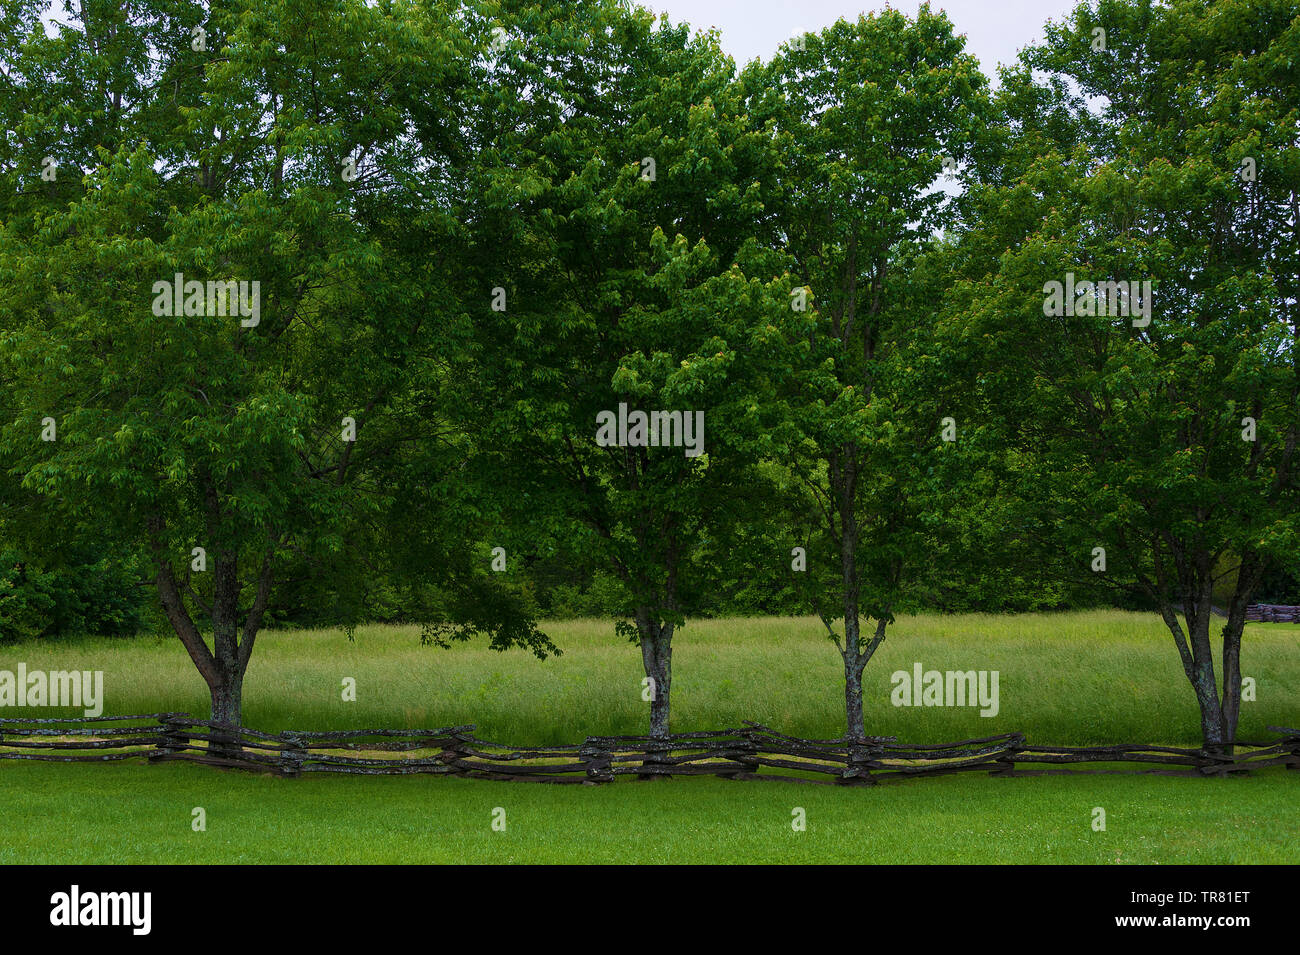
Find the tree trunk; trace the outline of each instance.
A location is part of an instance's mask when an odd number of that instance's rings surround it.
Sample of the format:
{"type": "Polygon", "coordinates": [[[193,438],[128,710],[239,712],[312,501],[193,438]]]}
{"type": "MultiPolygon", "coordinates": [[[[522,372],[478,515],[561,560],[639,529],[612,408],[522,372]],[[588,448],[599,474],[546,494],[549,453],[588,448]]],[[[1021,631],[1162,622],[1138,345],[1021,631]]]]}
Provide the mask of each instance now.
{"type": "MultiPolygon", "coordinates": [[[[1189,611],[1189,639],[1192,647],[1194,664],[1193,685],[1200,709],[1203,740],[1207,746],[1220,747],[1224,742],[1222,712],[1211,645],[1210,630],[1212,615],[1212,589],[1207,572],[1202,578],[1205,582],[1195,596],[1195,612],[1189,611]]],[[[1184,606],[1193,606],[1189,600],[1184,606]]]]}
{"type": "Polygon", "coordinates": [[[1223,695],[1221,708],[1222,738],[1230,754],[1235,741],[1240,711],[1242,683],[1240,664],[1240,653],[1242,630],[1240,624],[1233,633],[1233,624],[1231,620],[1223,627],[1223,695]]]}
{"type": "Polygon", "coordinates": [[[1218,696],[1214,669],[1212,661],[1197,661],[1193,685],[1200,711],[1203,742],[1206,746],[1219,747],[1224,743],[1222,709],[1218,696]]]}
{"type": "Polygon", "coordinates": [[[211,708],[211,721],[231,727],[240,727],[242,720],[242,674],[234,674],[210,688],[211,708]]]}
{"type": "Polygon", "coordinates": [[[211,721],[215,724],[210,749],[215,752],[236,750],[239,737],[233,732],[221,732],[217,729],[235,731],[242,725],[242,694],[243,670],[240,664],[238,622],[238,607],[239,585],[236,555],[225,548],[216,550],[213,568],[213,601],[212,605],[213,649],[216,668],[215,678],[208,681],[211,697],[211,721]]]}
{"type": "Polygon", "coordinates": [[[846,589],[844,603],[844,644],[842,649],[845,683],[846,738],[861,741],[865,736],[861,677],[866,661],[863,657],[860,635],[860,618],[857,603],[856,587],[846,589]]]}
{"type": "MultiPolygon", "coordinates": [[[[1224,734],[1223,708],[1218,695],[1216,677],[1209,633],[1211,614],[1211,589],[1208,582],[1196,589],[1184,588],[1182,605],[1187,627],[1186,636],[1178,621],[1173,606],[1161,598],[1161,613],[1175,640],[1185,673],[1194,691],[1198,704],[1203,745],[1210,748],[1220,749],[1227,740],[1224,734]]],[[[1230,688],[1225,687],[1225,696],[1231,696],[1230,688]]],[[[1240,687],[1238,680],[1237,695],[1239,700],[1240,687]]]]}
{"type": "Polygon", "coordinates": [[[210,719],[213,724],[208,750],[215,755],[237,755],[241,747],[237,731],[242,725],[242,691],[244,674],[237,667],[229,668],[223,666],[220,678],[209,686],[211,706],[210,719]]]}
{"type": "Polygon", "coordinates": [[[638,608],[636,615],[645,674],[651,681],[651,707],[650,736],[665,737],[670,733],[671,657],[671,643],[673,624],[660,624],[649,608],[638,608]]]}
{"type": "Polygon", "coordinates": [[[1228,619],[1222,631],[1223,694],[1221,712],[1223,739],[1230,754],[1236,738],[1240,711],[1242,682],[1240,663],[1241,642],[1246,620],[1246,611],[1267,565],[1254,551],[1248,550],[1243,553],[1232,598],[1229,607],[1228,619]]]}
{"type": "Polygon", "coordinates": [[[878,641],[867,647],[862,644],[859,600],[860,586],[856,560],[859,532],[855,511],[856,489],[858,478],[856,446],[848,445],[831,460],[829,469],[839,517],[838,537],[840,545],[842,596],[844,619],[844,641],[841,649],[845,677],[846,737],[852,740],[865,739],[861,676],[865,666],[878,641]]]}
{"type": "Polygon", "coordinates": [[[861,740],[865,739],[862,685],[861,678],[864,661],[860,663],[855,659],[851,660],[846,652],[844,661],[845,683],[846,727],[848,739],[861,740]]]}
{"type": "MultiPolygon", "coordinates": [[[[671,623],[660,623],[651,608],[642,607],[637,609],[636,616],[645,675],[650,679],[650,736],[657,740],[662,739],[666,741],[670,733],[671,669],[671,640],[674,627],[671,623]]],[[[666,747],[662,753],[649,751],[642,766],[664,764],[668,752],[666,747]]],[[[665,773],[640,773],[638,779],[667,778],[665,773]]]]}
{"type": "Polygon", "coordinates": [[[661,636],[656,643],[653,668],[650,674],[655,681],[657,692],[651,702],[651,735],[658,737],[667,737],[670,733],[671,653],[670,637],[661,636]]]}
{"type": "Polygon", "coordinates": [[[212,649],[208,647],[186,606],[181,587],[160,540],[162,522],[155,518],[150,523],[158,565],[156,583],[164,612],[208,687],[210,695],[210,722],[214,724],[208,750],[218,754],[236,754],[240,748],[237,735],[229,731],[242,726],[242,692],[244,679],[269,598],[273,580],[270,550],[264,557],[257,583],[254,601],[243,622],[242,639],[238,622],[238,597],[240,589],[234,556],[221,550],[217,554],[211,615],[214,629],[212,649]]]}
{"type": "Polygon", "coordinates": [[[859,616],[854,613],[852,626],[846,621],[846,642],[843,654],[845,678],[846,728],[848,738],[855,740],[865,740],[865,734],[862,676],[866,666],[885,637],[888,620],[887,611],[878,619],[874,635],[865,645],[861,643],[859,616]]]}

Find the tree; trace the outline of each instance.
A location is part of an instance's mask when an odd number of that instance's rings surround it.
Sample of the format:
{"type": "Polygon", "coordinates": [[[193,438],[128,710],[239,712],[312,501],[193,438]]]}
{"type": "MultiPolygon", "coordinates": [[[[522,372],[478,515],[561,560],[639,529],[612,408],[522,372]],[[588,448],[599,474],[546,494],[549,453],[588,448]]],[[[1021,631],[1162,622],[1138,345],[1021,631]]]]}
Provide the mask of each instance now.
{"type": "Polygon", "coordinates": [[[1056,532],[1043,543],[1070,553],[1077,568],[1142,597],[1162,614],[1197,700],[1205,745],[1232,744],[1240,710],[1242,637],[1247,606],[1268,569],[1288,559],[1300,542],[1295,455],[1300,413],[1297,198],[1300,193],[1300,151],[1295,132],[1300,100],[1294,63],[1300,52],[1300,6],[1270,1],[1214,5],[1114,0],[1078,9],[1004,76],[1000,155],[975,193],[978,218],[961,237],[963,277],[945,311],[945,336],[968,343],[966,369],[1020,468],[1020,495],[1056,532]],[[1228,616],[1221,633],[1221,689],[1210,634],[1215,583],[1230,581],[1228,616]]]}
{"type": "Polygon", "coordinates": [[[982,76],[946,17],[923,6],[914,21],[891,9],[793,40],[769,64],[750,67],[744,78],[755,120],[773,132],[782,162],[767,224],[772,248],[789,254],[797,287],[789,308],[816,307],[816,322],[799,382],[805,401],[792,405],[795,425],[808,442],[792,463],[822,517],[822,524],[809,552],[809,596],[843,657],[847,734],[864,737],[861,675],[885,635],[908,579],[928,558],[923,514],[934,507],[933,457],[940,450],[944,426],[907,356],[913,351],[917,296],[909,287],[911,263],[951,214],[943,193],[934,187],[942,172],[956,170],[982,122],[982,76]],[[834,632],[833,619],[843,618],[843,635],[834,632]],[[876,626],[861,627],[864,615],[876,626]]]}
{"type": "Polygon", "coordinates": [[[555,553],[608,568],[622,583],[630,619],[617,630],[640,647],[650,705],[650,733],[669,733],[673,638],[721,569],[700,559],[701,546],[740,518],[746,481],[771,440],[767,409],[754,397],[766,376],[776,376],[783,341],[798,337],[780,283],[749,277],[747,242],[760,211],[758,179],[771,170],[770,143],[750,124],[734,84],[733,68],[710,33],[691,37],[687,29],[615,3],[521,5],[495,26],[498,52],[484,86],[479,258],[470,273],[481,306],[463,319],[476,358],[457,377],[480,464],[510,491],[516,528],[529,527],[539,557],[555,553]],[[637,437],[639,415],[663,415],[637,437]]]}
{"type": "MultiPolygon", "coordinates": [[[[385,509],[383,470],[402,441],[408,352],[436,350],[437,323],[427,320],[442,288],[411,271],[414,242],[432,237],[450,243],[461,228],[440,196],[412,196],[413,130],[459,126],[465,64],[478,55],[440,8],[377,7],[355,0],[324,6],[294,0],[184,8],[160,1],[122,6],[90,5],[54,38],[45,38],[34,6],[23,9],[27,33],[6,23],[8,76],[30,112],[0,161],[23,198],[9,199],[0,264],[0,376],[17,408],[2,430],[6,454],[26,490],[59,501],[75,520],[98,519],[125,540],[148,543],[162,609],[210,690],[213,722],[229,727],[240,723],[243,680],[284,555],[339,553],[357,527],[385,509]],[[60,163],[56,190],[41,186],[42,157],[51,150],[60,163]],[[211,623],[211,647],[200,627],[203,616],[211,623]]],[[[516,616],[495,638],[541,645],[532,623],[516,616]]]]}

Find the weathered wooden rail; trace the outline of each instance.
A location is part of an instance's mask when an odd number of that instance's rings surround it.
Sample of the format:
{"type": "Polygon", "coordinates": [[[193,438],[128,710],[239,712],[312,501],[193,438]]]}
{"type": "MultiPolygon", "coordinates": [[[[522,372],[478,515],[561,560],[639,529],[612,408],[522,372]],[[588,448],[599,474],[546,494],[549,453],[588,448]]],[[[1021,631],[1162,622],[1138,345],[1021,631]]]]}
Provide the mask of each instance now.
{"type": "Polygon", "coordinates": [[[1220,775],[1275,765],[1300,771],[1300,729],[1269,727],[1280,736],[1272,742],[1237,742],[1230,752],[1224,747],[1181,748],[1155,745],[1055,746],[1029,745],[1020,732],[940,744],[904,744],[889,736],[859,740],[795,738],[751,721],[736,729],[674,734],[669,737],[589,737],[581,744],[532,747],[509,746],[476,738],[473,724],[428,730],[387,729],[267,734],[247,728],[231,731],[181,712],[78,719],[0,719],[0,758],[69,762],[93,762],[137,758],[159,761],[180,760],[294,777],[309,772],[364,774],[433,774],[486,779],[564,783],[605,783],[626,775],[638,777],[705,775],[747,780],[787,780],[833,784],[873,784],[881,780],[977,771],[1006,776],[1080,772],[1139,772],[1195,776],[1220,775]],[[1075,764],[1096,764],[1089,770],[1064,768],[1075,764]]]}
{"type": "Polygon", "coordinates": [[[1247,606],[1246,615],[1247,621],[1260,622],[1300,623],[1300,606],[1257,604],[1247,606]]]}

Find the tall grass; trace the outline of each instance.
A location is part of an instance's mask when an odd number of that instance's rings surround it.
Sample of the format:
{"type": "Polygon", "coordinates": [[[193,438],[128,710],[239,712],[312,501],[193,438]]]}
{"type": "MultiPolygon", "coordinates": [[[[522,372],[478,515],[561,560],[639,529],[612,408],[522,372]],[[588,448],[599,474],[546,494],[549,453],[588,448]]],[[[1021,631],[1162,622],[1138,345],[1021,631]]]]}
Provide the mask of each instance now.
{"type": "MultiPolygon", "coordinates": [[[[863,675],[867,731],[917,742],[932,742],[1018,730],[1043,743],[1086,744],[1108,741],[1194,743],[1200,738],[1197,708],[1168,631],[1155,615],[1110,611],[1053,614],[918,616],[900,618],[863,675]],[[1000,671],[1000,712],[988,719],[972,707],[894,707],[889,676],[918,662],[927,669],[1000,671]]],[[[648,717],[638,648],[617,638],[609,621],[575,620],[547,626],[564,655],[540,662],[523,651],[497,653],[476,642],[440,649],[420,646],[416,627],[362,626],[351,643],[339,630],[269,631],[259,637],[245,687],[244,722],[263,730],[437,726],[474,722],[483,738],[521,745],[578,741],[585,735],[644,733],[648,717]],[[356,679],[357,702],[342,701],[342,681],[356,679]]],[[[770,617],[691,622],[674,638],[673,728],[679,731],[725,727],[750,718],[803,737],[839,736],[843,731],[843,679],[839,656],[817,619],[770,617]]],[[[207,715],[207,690],[177,639],[89,639],[0,644],[0,669],[92,669],[105,671],[106,714],[180,710],[207,715]]],[[[1257,701],[1243,703],[1240,734],[1244,740],[1262,736],[1266,725],[1300,725],[1300,626],[1250,624],[1243,639],[1243,674],[1256,680],[1257,701]]],[[[0,716],[68,714],[1,709],[0,716]]]]}

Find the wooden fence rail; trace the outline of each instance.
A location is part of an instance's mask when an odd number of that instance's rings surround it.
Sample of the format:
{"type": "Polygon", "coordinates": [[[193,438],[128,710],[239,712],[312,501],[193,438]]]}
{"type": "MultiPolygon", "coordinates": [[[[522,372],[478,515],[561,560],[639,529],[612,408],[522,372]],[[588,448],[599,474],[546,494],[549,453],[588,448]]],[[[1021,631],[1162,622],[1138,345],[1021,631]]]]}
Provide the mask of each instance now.
{"type": "Polygon", "coordinates": [[[517,747],[478,739],[473,724],[426,730],[373,729],[326,732],[287,731],[273,735],[246,728],[231,730],[180,712],[77,719],[0,719],[0,758],[84,763],[142,757],[154,761],[178,760],[292,776],[310,772],[365,774],[436,774],[485,779],[588,784],[610,782],[621,776],[649,777],[700,775],[749,780],[788,780],[834,784],[873,784],[881,780],[977,771],[1006,776],[1080,772],[1139,772],[1197,776],[1220,775],[1279,764],[1300,771],[1300,729],[1269,727],[1279,737],[1271,742],[1238,742],[1232,747],[1181,748],[1151,745],[1057,746],[1029,745],[1020,732],[939,744],[905,744],[890,736],[860,739],[800,739],[750,721],[735,729],[677,734],[662,738],[643,736],[591,737],[576,745],[517,747]],[[1097,764],[1090,770],[1062,768],[1074,764],[1097,764]]]}
{"type": "Polygon", "coordinates": [[[1255,622],[1267,622],[1300,623],[1300,606],[1256,604],[1247,607],[1245,620],[1255,622]]]}

